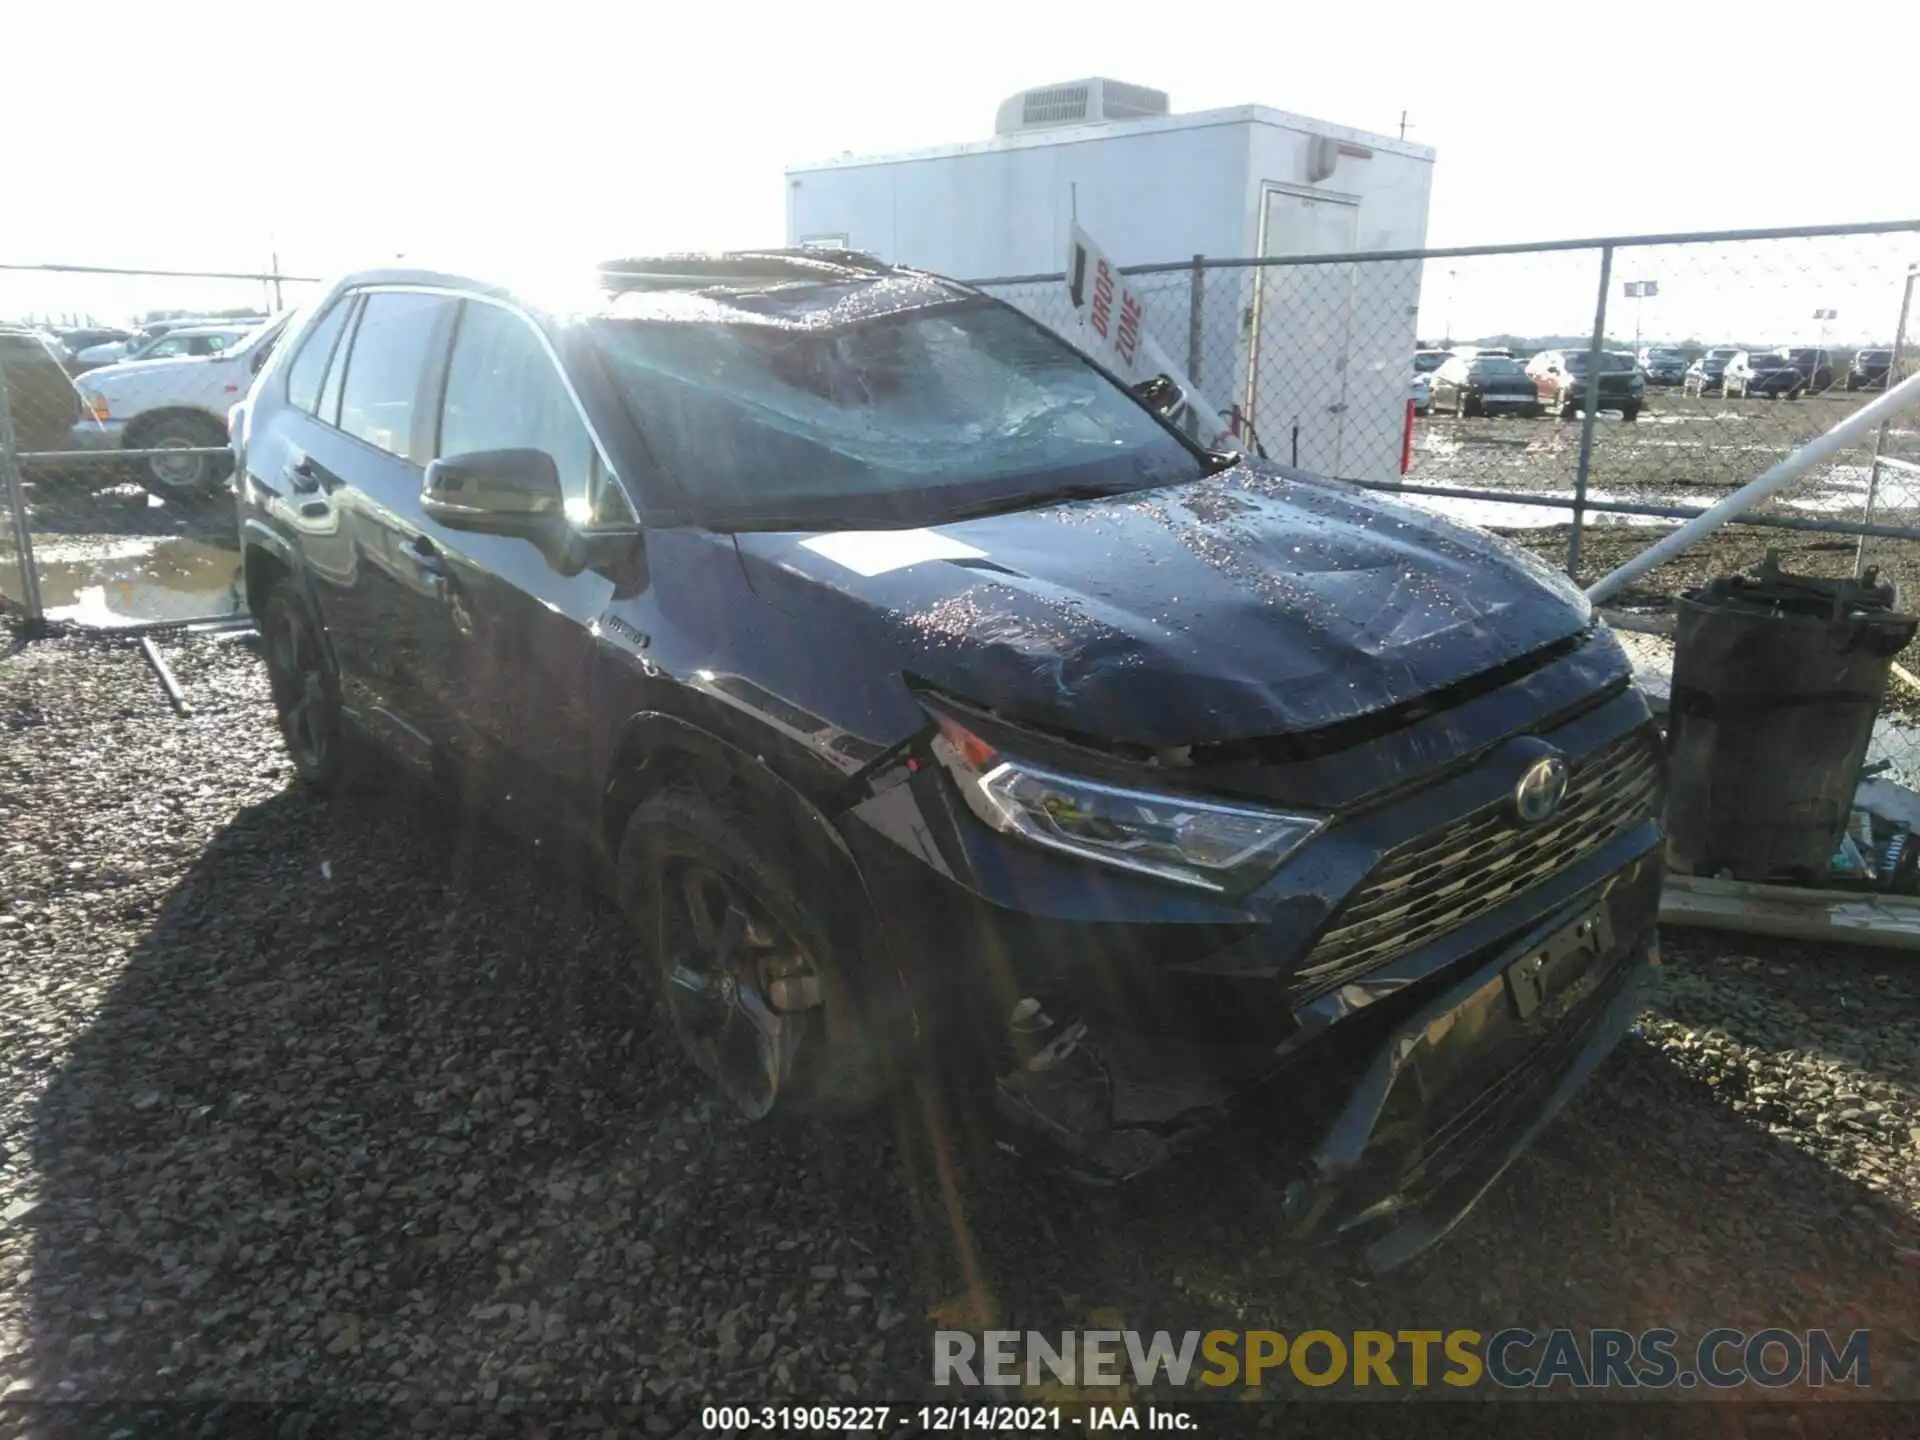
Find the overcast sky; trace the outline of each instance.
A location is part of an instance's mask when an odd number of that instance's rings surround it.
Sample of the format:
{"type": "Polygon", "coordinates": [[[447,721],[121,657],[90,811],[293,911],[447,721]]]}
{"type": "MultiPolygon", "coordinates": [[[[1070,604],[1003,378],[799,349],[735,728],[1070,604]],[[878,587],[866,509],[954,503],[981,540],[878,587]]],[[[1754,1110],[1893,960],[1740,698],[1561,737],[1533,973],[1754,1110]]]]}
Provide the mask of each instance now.
{"type": "MultiPolygon", "coordinates": [[[[1253,102],[1408,138],[1438,151],[1429,241],[1439,246],[1587,234],[1888,219],[1920,215],[1920,169],[1897,141],[1875,139],[1910,119],[1904,101],[1877,103],[1874,77],[1908,79],[1920,49],[1920,5],[1800,10],[1776,19],[1749,6],[1608,6],[1595,34],[1578,18],[1588,7],[1471,11],[1472,24],[1439,3],[1297,6],[1190,2],[1171,7],[972,3],[965,6],[14,2],[5,39],[10,137],[0,178],[0,260],[258,269],[277,245],[284,268],[325,272],[400,252],[494,258],[726,247],[782,240],[785,163],[987,137],[997,102],[1030,85],[1100,73],[1169,91],[1176,112],[1253,102]],[[1596,122],[1605,128],[1596,165],[1576,159],[1596,122]],[[1897,76],[1873,57],[1897,56],[1910,68],[1897,76]]],[[[0,278],[0,306],[134,302],[135,288],[0,278]]],[[[1423,325],[1448,302],[1469,329],[1499,283],[1462,270],[1445,302],[1430,272],[1423,325]]],[[[1844,262],[1876,271],[1872,288],[1845,281],[1842,330],[1879,305],[1898,255],[1844,262]]],[[[1753,277],[1721,270],[1719,288],[1753,289],[1753,277]]]]}

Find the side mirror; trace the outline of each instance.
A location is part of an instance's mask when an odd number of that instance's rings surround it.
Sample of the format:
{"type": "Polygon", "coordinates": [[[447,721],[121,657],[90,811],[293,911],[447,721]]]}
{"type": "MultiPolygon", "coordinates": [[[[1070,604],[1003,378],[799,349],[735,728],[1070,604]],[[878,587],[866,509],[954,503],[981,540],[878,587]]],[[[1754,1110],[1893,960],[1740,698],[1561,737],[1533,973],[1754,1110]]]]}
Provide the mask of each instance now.
{"type": "Polygon", "coordinates": [[[1184,394],[1171,378],[1163,373],[1131,386],[1131,393],[1145,406],[1164,418],[1170,416],[1184,400],[1184,394]]]}
{"type": "Polygon", "coordinates": [[[564,498],[554,461],[546,452],[530,449],[502,449],[441,458],[428,464],[422,487],[422,508],[426,515],[448,528],[545,540],[565,526],[564,498]]]}

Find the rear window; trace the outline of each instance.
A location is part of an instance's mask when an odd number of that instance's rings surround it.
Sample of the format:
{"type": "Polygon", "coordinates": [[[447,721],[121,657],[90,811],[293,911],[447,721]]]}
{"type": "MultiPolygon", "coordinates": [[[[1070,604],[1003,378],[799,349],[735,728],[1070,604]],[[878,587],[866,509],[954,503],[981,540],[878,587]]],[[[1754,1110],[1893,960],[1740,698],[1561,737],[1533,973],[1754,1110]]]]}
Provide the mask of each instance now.
{"type": "Polygon", "coordinates": [[[1859,352],[1859,357],[1863,362],[1872,363],[1884,363],[1890,360],[1892,353],[1890,349],[1869,349],[1859,352]]]}
{"type": "Polygon", "coordinates": [[[1524,370],[1516,360],[1502,357],[1481,357],[1471,361],[1468,368],[1473,375],[1485,378],[1500,377],[1516,377],[1524,375],[1524,370]]]}
{"type": "MultiPolygon", "coordinates": [[[[1628,372],[1637,367],[1633,357],[1611,353],[1602,353],[1600,368],[1602,374],[1628,372]]],[[[1586,373],[1591,356],[1584,351],[1567,355],[1566,368],[1572,373],[1579,374],[1586,373]]]]}

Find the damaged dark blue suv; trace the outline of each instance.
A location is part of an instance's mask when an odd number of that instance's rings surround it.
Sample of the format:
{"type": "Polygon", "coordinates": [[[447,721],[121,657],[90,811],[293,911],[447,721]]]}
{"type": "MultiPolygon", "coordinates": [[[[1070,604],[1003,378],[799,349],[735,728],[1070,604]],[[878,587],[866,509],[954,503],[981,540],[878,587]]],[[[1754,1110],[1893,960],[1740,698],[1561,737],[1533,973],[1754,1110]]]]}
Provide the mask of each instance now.
{"type": "Polygon", "coordinates": [[[233,418],[246,579],[287,744],[305,781],[340,784],[366,737],[493,812],[565,835],[598,864],[629,915],[686,1051],[745,1114],[881,1096],[905,1066],[928,1066],[990,1099],[1009,1143],[1108,1179],[1145,1171],[1249,1100],[1298,1148],[1285,1211],[1302,1230],[1365,1230],[1377,1263],[1394,1263],[1443,1233],[1571,1095],[1626,1028],[1654,942],[1664,762],[1623,654],[1564,577],[1507,543],[1346,485],[1196,446],[1144,399],[1018,311],[962,285],[846,253],[772,252],[606,266],[572,294],[537,295],[449,274],[381,270],[341,280],[300,321],[233,418]]]}

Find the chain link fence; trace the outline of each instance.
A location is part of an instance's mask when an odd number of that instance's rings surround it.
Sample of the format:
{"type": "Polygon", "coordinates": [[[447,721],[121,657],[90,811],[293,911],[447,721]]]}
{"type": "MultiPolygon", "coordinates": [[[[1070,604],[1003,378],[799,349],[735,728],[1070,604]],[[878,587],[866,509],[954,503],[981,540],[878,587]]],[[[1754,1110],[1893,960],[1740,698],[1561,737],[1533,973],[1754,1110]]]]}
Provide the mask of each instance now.
{"type": "Polygon", "coordinates": [[[0,500],[10,511],[0,542],[0,601],[54,621],[101,628],[127,628],[229,618],[243,611],[226,418],[273,347],[288,312],[313,290],[312,282],[289,276],[0,265],[0,500]]]}
{"type": "MultiPolygon", "coordinates": [[[[1273,460],[1409,496],[1454,518],[1500,531],[1590,583],[1834,426],[1918,367],[1920,221],[1859,226],[1567,242],[1369,255],[1191,261],[1127,269],[1129,287],[1145,302],[1147,328],[1248,445],[1273,460]]],[[[1920,417],[1910,414],[1886,424],[1626,588],[1609,606],[1654,693],[1664,692],[1673,596],[1714,576],[1758,564],[1771,548],[1799,573],[1846,576],[1872,565],[1920,606],[1920,417]]],[[[1920,687],[1897,675],[1870,760],[1920,788],[1920,687]]],[[[1025,276],[975,281],[1075,342],[1087,343],[1060,276],[1025,276]]]]}
{"type": "MultiPolygon", "coordinates": [[[[1590,583],[1918,369],[1920,221],[1863,226],[1587,241],[1329,257],[1205,258],[1128,269],[1150,333],[1237,433],[1235,442],[1280,462],[1411,496],[1458,519],[1502,531],[1590,583]]],[[[11,511],[0,533],[0,601],[84,626],[129,627],[232,617],[243,607],[224,419],[277,339],[277,320],[313,292],[313,281],[289,276],[0,265],[0,491],[11,511]]],[[[1669,657],[1661,631],[1676,592],[1780,550],[1791,569],[1840,575],[1873,565],[1920,604],[1920,420],[1895,419],[1624,590],[1611,605],[1657,691],[1669,657]]],[[[1920,685],[1896,682],[1874,756],[1920,787],[1920,685]]],[[[1084,337],[1061,275],[975,281],[1079,344],[1084,337]]]]}

